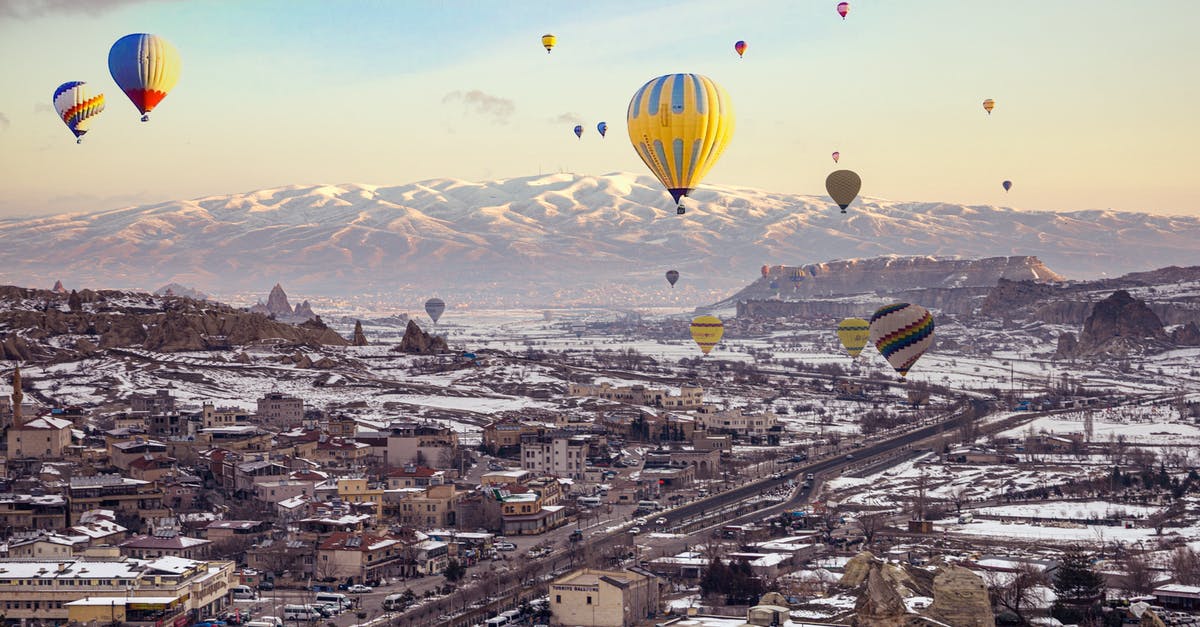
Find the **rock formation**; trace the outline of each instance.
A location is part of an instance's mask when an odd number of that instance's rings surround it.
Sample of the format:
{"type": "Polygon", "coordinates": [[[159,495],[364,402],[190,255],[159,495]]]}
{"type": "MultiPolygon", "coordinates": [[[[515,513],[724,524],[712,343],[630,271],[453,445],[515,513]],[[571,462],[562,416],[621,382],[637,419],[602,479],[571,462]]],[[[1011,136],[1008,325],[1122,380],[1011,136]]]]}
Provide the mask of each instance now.
{"type": "Polygon", "coordinates": [[[1057,359],[1067,359],[1075,357],[1078,350],[1078,342],[1074,333],[1066,332],[1058,336],[1057,341],[1057,347],[1054,357],[1057,359]]]}
{"type": "Polygon", "coordinates": [[[361,321],[356,321],[353,334],[352,344],[355,346],[366,346],[368,343],[362,328],[361,321]]]}
{"type": "Polygon", "coordinates": [[[443,337],[432,335],[422,331],[415,321],[409,320],[405,333],[399,345],[394,350],[406,353],[428,355],[449,352],[449,347],[443,337]]]}
{"type": "Polygon", "coordinates": [[[1168,340],[1160,319],[1143,301],[1133,298],[1126,290],[1118,290],[1107,298],[1096,303],[1080,334],[1076,354],[1082,356],[1109,355],[1126,355],[1164,347],[1168,340]]]}
{"type": "Polygon", "coordinates": [[[51,291],[58,294],[63,294],[68,293],[64,286],[61,280],[56,280],[53,287],[52,287],[51,291]]]}
{"type": "Polygon", "coordinates": [[[1170,338],[1173,343],[1179,346],[1200,346],[1200,326],[1195,321],[1191,321],[1186,324],[1176,329],[1171,333],[1170,338]]]}
{"type": "Polygon", "coordinates": [[[215,303],[182,298],[157,299],[149,295],[119,291],[78,290],[69,295],[57,294],[49,290],[35,290],[13,287],[0,287],[0,349],[0,358],[39,361],[68,360],[91,354],[100,349],[135,347],[164,352],[202,350],[241,345],[264,339],[274,339],[305,346],[346,345],[346,340],[320,322],[319,317],[296,326],[215,303]]]}
{"type": "Polygon", "coordinates": [[[170,295],[180,297],[186,297],[198,300],[205,300],[210,299],[208,295],[198,290],[185,286],[181,284],[172,282],[159,288],[152,293],[157,296],[165,296],[170,295]]]}
{"type": "Polygon", "coordinates": [[[309,320],[317,317],[313,311],[310,304],[306,299],[302,303],[298,304],[292,314],[292,318],[299,320],[309,320]]]}
{"type": "Polygon", "coordinates": [[[986,584],[980,576],[965,568],[955,565],[947,565],[934,577],[933,603],[928,610],[928,614],[944,623],[958,627],[995,627],[995,622],[986,584]]]}
{"type": "Polygon", "coordinates": [[[294,312],[282,287],[278,282],[270,291],[266,305],[266,309],[269,314],[273,314],[277,317],[290,317],[294,312]]]}

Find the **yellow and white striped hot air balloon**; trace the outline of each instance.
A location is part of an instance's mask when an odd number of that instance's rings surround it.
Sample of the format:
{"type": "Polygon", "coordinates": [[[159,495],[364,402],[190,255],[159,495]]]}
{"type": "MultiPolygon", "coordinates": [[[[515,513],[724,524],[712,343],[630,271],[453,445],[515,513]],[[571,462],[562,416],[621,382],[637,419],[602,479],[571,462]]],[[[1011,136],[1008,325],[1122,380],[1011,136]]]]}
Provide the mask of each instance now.
{"type": "Polygon", "coordinates": [[[145,33],[137,33],[123,36],[111,47],[108,60],[110,72],[114,80],[142,115],[142,122],[148,121],[150,112],[162,101],[178,82],[181,65],[180,57],[174,46],[163,37],[145,33]]]}
{"type": "Polygon", "coordinates": [[[631,142],[643,161],[668,190],[678,205],[677,214],[685,214],[682,198],[691,192],[715,164],[732,137],[735,124],[730,96],[710,78],[695,74],[667,74],[649,81],[634,94],[627,111],[627,126],[631,142]]]}
{"type": "Polygon", "coordinates": [[[723,336],[723,323],[719,318],[708,315],[703,315],[695,318],[691,323],[690,328],[691,336],[705,355],[709,354],[723,336]]]}

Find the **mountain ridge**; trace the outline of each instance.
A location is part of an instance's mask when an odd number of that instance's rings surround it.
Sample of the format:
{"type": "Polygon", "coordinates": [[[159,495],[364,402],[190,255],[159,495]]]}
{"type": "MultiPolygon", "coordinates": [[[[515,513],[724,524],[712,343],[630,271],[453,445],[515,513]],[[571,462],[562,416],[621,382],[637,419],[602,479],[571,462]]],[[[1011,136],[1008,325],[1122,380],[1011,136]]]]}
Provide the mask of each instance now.
{"type": "Polygon", "coordinates": [[[70,283],[119,287],[183,283],[213,293],[229,293],[281,282],[306,293],[390,293],[416,298],[434,291],[459,298],[517,304],[608,302],[615,304],[693,304],[720,300],[752,279],[762,264],[789,265],[891,254],[974,257],[1034,255],[1070,278],[1112,275],[1164,266],[1200,263],[1200,218],[1092,210],[1063,213],[1039,212],[987,206],[860,199],[842,216],[826,198],[727,186],[706,186],[694,193],[685,216],[676,216],[668,196],[650,176],[615,173],[601,176],[556,174],[474,182],[445,178],[394,186],[355,184],[294,185],[125,208],[0,221],[0,282],[40,283],[63,277],[70,283]],[[662,273],[675,267],[683,276],[675,290],[668,290],[662,273]]]}

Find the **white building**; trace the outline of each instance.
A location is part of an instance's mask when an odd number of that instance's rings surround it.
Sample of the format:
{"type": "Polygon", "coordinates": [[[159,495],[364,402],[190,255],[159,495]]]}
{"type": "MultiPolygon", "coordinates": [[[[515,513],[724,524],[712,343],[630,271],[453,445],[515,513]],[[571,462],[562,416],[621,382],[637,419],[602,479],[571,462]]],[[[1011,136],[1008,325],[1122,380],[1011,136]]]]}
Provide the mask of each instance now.
{"type": "Polygon", "coordinates": [[[588,446],[586,440],[567,437],[548,437],[544,438],[525,438],[521,444],[521,468],[536,474],[551,475],[583,480],[588,446]]]}

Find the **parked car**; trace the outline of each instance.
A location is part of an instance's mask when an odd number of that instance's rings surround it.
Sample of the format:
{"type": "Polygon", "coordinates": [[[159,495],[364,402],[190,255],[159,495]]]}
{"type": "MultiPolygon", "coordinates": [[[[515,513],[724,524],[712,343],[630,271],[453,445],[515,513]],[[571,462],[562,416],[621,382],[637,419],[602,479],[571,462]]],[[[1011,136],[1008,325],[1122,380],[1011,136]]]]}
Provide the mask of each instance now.
{"type": "Polygon", "coordinates": [[[515,551],[517,548],[515,544],[508,542],[498,542],[493,545],[496,550],[503,551],[515,551]]]}
{"type": "Polygon", "coordinates": [[[264,581],[260,581],[258,585],[258,590],[263,591],[269,591],[274,589],[274,584],[270,581],[264,581]]]}
{"type": "Polygon", "coordinates": [[[372,592],[372,587],[360,584],[356,584],[348,587],[348,592],[354,594],[364,594],[372,592]]]}
{"type": "Polygon", "coordinates": [[[635,526],[630,528],[629,531],[630,534],[637,534],[641,532],[641,531],[640,527],[635,526]]]}

